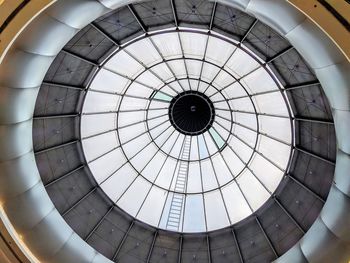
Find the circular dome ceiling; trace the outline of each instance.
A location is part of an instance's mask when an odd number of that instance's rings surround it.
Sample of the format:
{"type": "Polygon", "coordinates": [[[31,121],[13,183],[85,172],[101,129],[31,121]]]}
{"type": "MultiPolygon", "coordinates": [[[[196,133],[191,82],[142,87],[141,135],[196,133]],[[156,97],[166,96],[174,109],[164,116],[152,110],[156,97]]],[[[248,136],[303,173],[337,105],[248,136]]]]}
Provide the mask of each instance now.
{"type": "Polygon", "coordinates": [[[132,216],[157,228],[183,232],[205,232],[229,226],[251,215],[271,197],[288,168],[292,142],[292,124],[289,106],[278,82],[268,66],[236,42],[230,41],[218,34],[209,35],[197,30],[175,30],[154,32],[122,46],[101,66],[88,88],[83,107],[81,126],[82,146],[90,169],[98,184],[114,203],[132,216]]]}
{"type": "MultiPolygon", "coordinates": [[[[333,179],[336,146],[332,115],[327,100],[315,75],[300,55],[285,38],[257,19],[232,7],[210,1],[194,0],[188,1],[180,0],[170,1],[156,0],[137,3],[121,7],[95,20],[80,31],[65,45],[48,70],[37,97],[33,125],[33,146],[40,175],[49,196],[68,225],[84,240],[96,250],[114,262],[190,262],[196,259],[205,262],[270,262],[277,258],[298,242],[316,219],[327,197],[333,179]],[[180,124],[178,114],[175,121],[171,110],[177,99],[192,92],[208,103],[212,116],[197,127],[180,124]],[[182,163],[186,172],[186,187],[176,190],[175,184],[182,163]],[[176,207],[176,200],[182,200],[175,224],[168,224],[171,207],[176,207]],[[163,164],[172,168],[156,178],[163,164]],[[190,146],[188,156],[182,156],[185,144],[190,146]],[[179,138],[170,137],[166,124],[179,138]]],[[[179,112],[197,112],[197,105],[184,103],[179,112]]],[[[206,120],[210,116],[206,114],[200,120],[206,120]]],[[[187,114],[185,123],[191,123],[187,114]]]]}

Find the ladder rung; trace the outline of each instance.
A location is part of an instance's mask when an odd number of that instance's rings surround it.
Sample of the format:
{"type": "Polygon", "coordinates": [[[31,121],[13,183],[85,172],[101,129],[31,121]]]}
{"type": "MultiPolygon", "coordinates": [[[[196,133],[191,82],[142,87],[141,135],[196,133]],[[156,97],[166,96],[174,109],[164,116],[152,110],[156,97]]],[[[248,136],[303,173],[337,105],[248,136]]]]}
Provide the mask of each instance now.
{"type": "Polygon", "coordinates": [[[168,225],[175,226],[173,227],[178,227],[178,223],[181,223],[178,221],[174,221],[168,220],[168,225]]]}
{"type": "Polygon", "coordinates": [[[176,220],[180,219],[181,215],[180,214],[176,214],[175,217],[172,213],[169,217],[171,219],[176,219],[176,220]]]}

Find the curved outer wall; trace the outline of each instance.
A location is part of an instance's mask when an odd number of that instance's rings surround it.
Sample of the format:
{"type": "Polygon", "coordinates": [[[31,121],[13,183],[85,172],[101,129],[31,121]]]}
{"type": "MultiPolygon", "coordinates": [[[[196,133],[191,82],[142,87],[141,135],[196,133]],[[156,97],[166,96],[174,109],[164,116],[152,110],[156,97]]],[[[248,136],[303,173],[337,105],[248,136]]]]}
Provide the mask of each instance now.
{"type": "MultiPolygon", "coordinates": [[[[7,215],[17,232],[21,234],[28,248],[43,262],[110,262],[90,247],[67,225],[50,200],[40,179],[33,152],[32,141],[32,119],[37,93],[46,72],[55,57],[61,49],[76,33],[90,22],[110,10],[133,1],[117,0],[59,0],[36,18],[17,39],[0,65],[0,87],[1,93],[0,112],[0,198],[7,215]]],[[[320,215],[311,228],[299,242],[276,262],[344,262],[349,255],[350,247],[350,138],[347,133],[350,129],[350,64],[331,40],[314,24],[285,1],[265,0],[224,0],[223,2],[253,15],[286,37],[290,42],[304,57],[315,72],[323,87],[332,107],[336,128],[338,152],[334,183],[326,203],[320,215]]]]}

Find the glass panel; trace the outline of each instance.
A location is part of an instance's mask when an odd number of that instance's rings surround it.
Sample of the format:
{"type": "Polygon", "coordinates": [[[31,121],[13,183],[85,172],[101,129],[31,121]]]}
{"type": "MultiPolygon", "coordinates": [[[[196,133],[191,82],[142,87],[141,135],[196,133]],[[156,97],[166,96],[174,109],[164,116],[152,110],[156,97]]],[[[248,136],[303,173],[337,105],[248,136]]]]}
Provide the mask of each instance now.
{"type": "Polygon", "coordinates": [[[213,157],[212,160],[215,172],[216,172],[217,178],[219,182],[220,186],[221,186],[227,183],[233,179],[234,179],[225,162],[221,155],[220,154],[213,157]]]}
{"type": "MultiPolygon", "coordinates": [[[[171,151],[175,144],[180,143],[181,137],[181,135],[176,131],[175,131],[166,142],[161,148],[165,153],[169,153],[171,151]]],[[[159,145],[161,145],[160,142],[159,145]]],[[[158,141],[157,142],[158,144],[158,141]]]]}
{"type": "Polygon", "coordinates": [[[236,137],[231,137],[230,142],[229,140],[229,145],[234,149],[236,154],[246,163],[248,163],[249,159],[250,159],[252,154],[253,154],[253,149],[248,146],[243,142],[236,137]]]}
{"type": "Polygon", "coordinates": [[[143,149],[141,148],[140,150],[142,149],[142,151],[137,154],[132,160],[130,160],[133,166],[140,172],[142,172],[144,168],[156,153],[157,151],[157,146],[156,148],[154,144],[149,144],[148,146],[143,149]]]}
{"type": "Polygon", "coordinates": [[[150,96],[154,91],[150,88],[142,84],[135,82],[133,82],[128,88],[125,94],[130,96],[134,96],[138,98],[143,98],[146,100],[148,100],[150,96]]]}
{"type": "Polygon", "coordinates": [[[203,159],[209,156],[208,154],[207,147],[206,147],[203,135],[202,134],[197,137],[198,139],[198,143],[199,153],[200,159],[203,159]]]}
{"type": "Polygon", "coordinates": [[[106,91],[112,92],[121,93],[123,92],[125,88],[130,82],[128,79],[102,68],[99,72],[95,77],[90,86],[90,89],[106,91]]]}
{"type": "Polygon", "coordinates": [[[201,169],[199,163],[200,162],[190,162],[189,165],[188,175],[188,179],[187,192],[190,193],[197,193],[202,192],[202,188],[201,169]]]}
{"type": "Polygon", "coordinates": [[[225,68],[238,78],[243,76],[247,74],[256,68],[260,65],[246,53],[240,49],[236,49],[235,53],[233,55],[230,59],[225,67],[225,68]]]}
{"type": "Polygon", "coordinates": [[[190,159],[193,160],[197,160],[199,159],[198,142],[197,136],[193,136],[191,142],[191,146],[190,159]]]}
{"type": "Polygon", "coordinates": [[[210,127],[209,131],[214,141],[218,148],[219,149],[221,149],[225,144],[225,142],[223,138],[217,133],[215,129],[211,128],[210,127]]]}
{"type": "Polygon", "coordinates": [[[258,149],[262,154],[268,158],[281,167],[286,167],[289,159],[290,149],[291,151],[290,146],[288,146],[272,139],[268,138],[264,136],[260,136],[260,141],[258,149]]]}
{"type": "Polygon", "coordinates": [[[108,69],[121,75],[129,77],[129,78],[133,78],[144,70],[144,67],[125,52],[125,51],[121,50],[115,55],[106,63],[104,67],[108,69]]]}
{"type": "Polygon", "coordinates": [[[286,116],[289,116],[287,108],[283,98],[280,92],[275,92],[271,93],[257,96],[254,96],[253,99],[256,103],[257,107],[257,110],[259,113],[274,114],[286,116]]]}
{"type": "Polygon", "coordinates": [[[145,112],[143,111],[138,111],[134,112],[122,112],[118,114],[118,126],[119,128],[122,127],[143,121],[145,120],[145,112]]]}
{"type": "Polygon", "coordinates": [[[222,153],[227,165],[233,176],[236,176],[241,172],[245,165],[241,162],[241,161],[233,152],[230,148],[231,147],[225,147],[222,153]]]}
{"type": "Polygon", "coordinates": [[[120,110],[123,111],[138,110],[142,109],[146,109],[148,102],[148,100],[133,98],[128,97],[124,97],[122,102],[120,106],[120,110]]]}
{"type": "Polygon", "coordinates": [[[172,99],[173,98],[161,92],[157,92],[154,96],[153,98],[164,101],[170,102],[172,99]]]}
{"type": "Polygon", "coordinates": [[[157,75],[163,82],[168,82],[172,80],[174,80],[174,76],[170,70],[165,63],[163,63],[156,66],[151,69],[153,73],[157,75]]]}
{"type": "Polygon", "coordinates": [[[243,113],[235,112],[234,114],[235,118],[235,122],[242,125],[250,128],[254,130],[257,130],[257,117],[255,114],[243,113]]]}
{"type": "Polygon", "coordinates": [[[81,134],[82,138],[100,133],[102,132],[111,130],[116,128],[115,122],[116,120],[116,115],[114,114],[99,114],[95,115],[84,115],[82,116],[81,125],[81,134]]]}
{"type": "Polygon", "coordinates": [[[247,94],[243,87],[242,87],[240,83],[237,82],[233,84],[224,89],[223,93],[224,93],[226,98],[235,98],[245,96],[247,96],[247,94]]]}
{"type": "Polygon", "coordinates": [[[127,52],[131,53],[134,57],[141,61],[144,65],[149,66],[151,65],[162,61],[161,57],[152,43],[148,38],[145,38],[130,45],[126,47],[127,52]],[[144,51],[147,50],[147,52],[144,51]]]}
{"type": "Polygon", "coordinates": [[[288,118],[282,118],[272,117],[260,115],[259,117],[260,131],[281,140],[286,142],[289,143],[291,142],[291,126],[290,119],[288,118]]]}
{"type": "Polygon", "coordinates": [[[250,112],[254,113],[255,111],[253,104],[250,98],[239,98],[241,99],[236,99],[230,100],[230,106],[231,106],[233,110],[237,111],[241,111],[250,112]]]}
{"type": "Polygon", "coordinates": [[[145,123],[138,123],[140,124],[133,125],[132,129],[124,128],[126,129],[120,129],[118,130],[120,139],[122,143],[125,142],[126,142],[146,132],[146,127],[145,123]]]}
{"type": "Polygon", "coordinates": [[[243,174],[238,177],[237,182],[241,188],[242,191],[247,200],[254,211],[258,209],[270,196],[270,195],[261,184],[253,175],[249,170],[245,170],[243,174]]]}
{"type": "Polygon", "coordinates": [[[205,221],[204,209],[203,202],[203,196],[201,195],[187,195],[186,198],[186,203],[184,217],[184,223],[183,230],[187,232],[203,232],[206,230],[205,221]]]}
{"type": "Polygon", "coordinates": [[[176,174],[175,169],[177,169],[177,162],[175,159],[169,158],[168,158],[165,163],[164,166],[160,172],[155,182],[158,186],[168,189],[169,189],[171,183],[173,179],[175,172],[176,174]]]}
{"type": "Polygon", "coordinates": [[[253,95],[268,92],[273,93],[274,91],[277,92],[279,91],[278,87],[274,81],[268,73],[265,68],[262,68],[255,71],[246,77],[241,80],[242,85],[247,89],[249,93],[253,95]]]}
{"type": "Polygon", "coordinates": [[[228,131],[219,125],[218,126],[217,122],[214,122],[212,127],[214,128],[221,137],[222,138],[226,140],[228,140],[226,139],[230,136],[229,129],[228,131]]]}
{"type": "Polygon", "coordinates": [[[209,132],[206,132],[202,135],[204,135],[204,137],[206,145],[209,155],[210,156],[214,154],[218,151],[218,149],[211,136],[209,132]]]}
{"type": "Polygon", "coordinates": [[[214,86],[215,86],[220,89],[224,89],[222,88],[232,85],[235,81],[235,79],[230,75],[226,72],[222,70],[221,70],[217,77],[215,78],[214,82],[214,86]]]}
{"type": "Polygon", "coordinates": [[[182,32],[181,31],[180,35],[182,46],[184,51],[185,57],[192,57],[202,59],[204,56],[205,49],[208,36],[201,34],[196,34],[195,39],[195,41],[193,41],[193,37],[194,37],[192,33],[182,32]]]}
{"type": "Polygon", "coordinates": [[[136,178],[136,179],[130,187],[125,193],[123,196],[122,195],[117,203],[118,207],[119,206],[133,216],[136,216],[138,212],[152,185],[140,176],[136,178]]]}
{"type": "Polygon", "coordinates": [[[127,164],[123,166],[109,178],[107,180],[100,184],[100,186],[104,191],[112,200],[115,203],[118,199],[124,192],[134,180],[136,178],[137,174],[133,168],[128,164],[127,164]],[[117,185],[118,187],[115,186],[117,185]]]}
{"type": "Polygon", "coordinates": [[[207,159],[205,160],[200,162],[201,168],[201,172],[202,176],[203,184],[204,191],[208,191],[214,189],[218,187],[218,183],[216,178],[216,174],[215,174],[211,163],[209,159],[207,159]]]}
{"type": "Polygon", "coordinates": [[[240,126],[236,125],[234,129],[234,135],[238,137],[239,139],[244,141],[247,144],[252,147],[255,147],[256,142],[257,138],[257,133],[240,126]]]}
{"type": "Polygon", "coordinates": [[[122,143],[125,143],[123,146],[124,151],[128,159],[132,158],[133,156],[139,152],[142,148],[147,146],[148,143],[150,143],[149,135],[148,137],[145,133],[144,135],[139,136],[133,140],[129,142],[126,143],[123,140],[122,143]]]}
{"type": "Polygon", "coordinates": [[[209,39],[206,54],[206,60],[207,60],[216,64],[220,66],[223,66],[224,62],[226,62],[232,54],[236,47],[229,43],[215,37],[209,37],[209,39]]]}
{"type": "Polygon", "coordinates": [[[158,77],[154,74],[149,71],[146,71],[140,75],[137,79],[137,81],[148,87],[150,93],[151,91],[152,93],[152,87],[153,89],[157,89],[159,88],[163,85],[163,81],[158,77]]]}
{"type": "Polygon", "coordinates": [[[156,179],[160,171],[160,170],[163,166],[165,161],[166,161],[166,157],[163,153],[159,152],[156,155],[146,167],[142,172],[142,175],[147,179],[152,182],[156,179]]]}
{"type": "Polygon", "coordinates": [[[210,83],[214,80],[215,76],[217,75],[220,70],[221,69],[217,67],[207,63],[204,63],[202,72],[201,79],[206,81],[210,83]]]}
{"type": "Polygon", "coordinates": [[[99,183],[103,182],[107,177],[111,175],[126,162],[126,161],[125,157],[120,148],[119,148],[90,163],[89,164],[90,169],[96,180],[98,184],[99,183]]]}
{"type": "Polygon", "coordinates": [[[176,60],[172,61],[169,61],[168,64],[174,73],[175,75],[178,79],[187,77],[186,69],[185,67],[184,60],[176,60]]]}
{"type": "Polygon", "coordinates": [[[153,41],[158,48],[162,54],[162,56],[166,58],[166,59],[170,59],[183,56],[182,55],[182,53],[180,44],[178,36],[178,33],[169,33],[165,34],[157,35],[151,37],[153,41]]]}
{"type": "Polygon", "coordinates": [[[117,139],[116,133],[117,132],[113,131],[108,133],[97,136],[82,140],[82,144],[84,149],[86,160],[89,161],[101,155],[118,146],[119,146],[119,143],[117,139]]]}
{"type": "Polygon", "coordinates": [[[251,211],[247,203],[237,185],[236,182],[233,182],[228,185],[224,187],[223,186],[222,192],[223,196],[232,224],[238,222],[251,214],[251,211]]]}
{"type": "Polygon", "coordinates": [[[138,218],[143,221],[149,224],[156,226],[158,226],[160,219],[162,211],[167,195],[167,191],[161,189],[157,187],[153,186],[139,213],[138,218]]]}
{"type": "Polygon", "coordinates": [[[84,104],[83,111],[83,112],[87,113],[102,112],[114,111],[118,108],[117,107],[120,102],[121,96],[101,93],[91,91],[87,93],[84,104]]]}
{"type": "Polygon", "coordinates": [[[185,61],[187,68],[189,77],[193,78],[197,78],[199,77],[201,72],[202,62],[194,60],[187,60],[185,61]]]}
{"type": "Polygon", "coordinates": [[[250,166],[254,173],[259,179],[270,191],[270,192],[274,192],[278,185],[282,179],[284,173],[264,158],[257,154],[255,154],[250,166]]]}
{"type": "Polygon", "coordinates": [[[208,227],[208,231],[224,227],[230,224],[229,219],[228,221],[227,215],[222,198],[220,192],[221,191],[215,191],[204,194],[205,204],[207,223],[208,227]]]}

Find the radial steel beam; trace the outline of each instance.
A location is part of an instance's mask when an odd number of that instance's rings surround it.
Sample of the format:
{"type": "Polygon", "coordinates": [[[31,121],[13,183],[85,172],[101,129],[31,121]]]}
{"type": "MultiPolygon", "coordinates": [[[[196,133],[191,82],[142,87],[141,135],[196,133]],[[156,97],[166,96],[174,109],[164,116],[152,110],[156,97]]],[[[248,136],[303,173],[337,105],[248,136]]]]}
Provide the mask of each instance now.
{"type": "Polygon", "coordinates": [[[257,23],[258,21],[256,18],[251,25],[245,33],[241,40],[240,39],[240,43],[243,43],[251,31],[257,23]]]}
{"type": "Polygon", "coordinates": [[[208,234],[206,236],[207,249],[208,257],[208,263],[211,263],[212,262],[211,249],[210,242],[210,238],[208,234]]]}
{"type": "Polygon", "coordinates": [[[104,220],[110,213],[113,210],[114,206],[115,205],[112,205],[105,214],[98,222],[94,227],[84,239],[84,240],[86,243],[89,239],[102,223],[104,220]]]}
{"type": "Polygon", "coordinates": [[[34,116],[33,119],[36,120],[42,120],[49,119],[66,118],[72,118],[80,116],[80,114],[79,113],[76,113],[72,114],[64,114],[56,115],[52,115],[34,116]]]}
{"type": "Polygon", "coordinates": [[[98,25],[97,23],[93,22],[91,23],[90,24],[90,25],[103,35],[113,43],[114,45],[119,47],[120,45],[113,37],[98,25]]]}
{"type": "Polygon", "coordinates": [[[288,211],[282,204],[278,199],[277,196],[272,197],[277,204],[283,211],[291,220],[300,231],[304,234],[306,233],[304,229],[301,226],[296,220],[288,211]]]}
{"type": "Polygon", "coordinates": [[[315,197],[316,198],[323,203],[325,203],[326,200],[311,189],[301,182],[296,178],[290,174],[287,174],[288,178],[289,178],[304,189],[305,190],[315,197]]]}
{"type": "Polygon", "coordinates": [[[133,220],[129,226],[123,237],[116,250],[112,258],[113,262],[114,261],[116,260],[121,249],[132,228],[134,225],[135,221],[133,220]]]}
{"type": "Polygon", "coordinates": [[[74,53],[73,52],[66,49],[62,49],[62,51],[60,52],[62,52],[69,55],[79,59],[87,63],[96,67],[99,67],[99,64],[84,57],[78,54],[74,53]]]}
{"type": "Polygon", "coordinates": [[[147,258],[146,263],[150,263],[150,262],[152,255],[156,240],[158,235],[158,231],[157,230],[154,234],[151,246],[149,251],[148,254],[147,258]]]}
{"type": "Polygon", "coordinates": [[[77,86],[65,84],[56,83],[47,81],[43,81],[42,84],[45,85],[57,87],[63,88],[76,90],[83,91],[84,91],[85,87],[79,86],[77,86]]]}
{"type": "Polygon", "coordinates": [[[319,85],[321,84],[317,81],[312,81],[310,82],[302,83],[294,85],[288,85],[285,87],[286,91],[290,91],[292,90],[306,88],[319,85]]]}
{"type": "Polygon", "coordinates": [[[231,232],[233,236],[234,241],[237,249],[240,260],[241,263],[245,263],[244,262],[242,255],[241,249],[238,242],[235,231],[234,232],[234,228],[231,228],[231,232]]]}
{"type": "Polygon", "coordinates": [[[181,235],[179,241],[179,246],[178,257],[177,262],[180,263],[182,262],[182,258],[183,242],[183,235],[181,235]]]}
{"type": "Polygon", "coordinates": [[[320,156],[307,150],[301,148],[297,146],[296,145],[295,149],[298,150],[298,151],[306,154],[320,160],[332,165],[335,166],[335,162],[326,158],[320,156]]]}
{"type": "Polygon", "coordinates": [[[297,121],[308,122],[317,123],[330,125],[334,125],[334,122],[331,120],[314,119],[312,118],[298,117],[293,118],[297,121]]]}
{"type": "Polygon", "coordinates": [[[46,188],[66,178],[67,177],[68,177],[78,171],[86,167],[84,166],[86,165],[82,165],[78,167],[63,175],[56,179],[55,179],[44,185],[45,187],[46,188]]]}
{"type": "Polygon", "coordinates": [[[286,48],[279,52],[275,55],[270,58],[266,61],[266,64],[268,64],[272,62],[278,58],[289,52],[291,50],[295,48],[292,46],[290,46],[286,48]]]}
{"type": "Polygon", "coordinates": [[[62,213],[62,217],[63,217],[73,210],[76,207],[86,199],[99,188],[96,186],[87,193],[82,197],[68,209],[62,213]]]}
{"type": "Polygon", "coordinates": [[[129,10],[132,14],[141,28],[145,33],[147,32],[147,28],[146,27],[136,12],[133,6],[134,5],[128,4],[130,5],[127,5],[129,10]]]}
{"type": "Polygon", "coordinates": [[[214,20],[217,6],[217,2],[215,1],[213,5],[213,9],[212,12],[209,26],[209,30],[212,30],[214,20]]]}
{"type": "Polygon", "coordinates": [[[260,222],[260,221],[257,216],[255,218],[257,223],[263,234],[270,247],[274,254],[277,259],[279,256],[271,241],[267,235],[266,232],[262,226],[260,222]]]}
{"type": "Polygon", "coordinates": [[[175,26],[178,27],[178,19],[176,11],[175,2],[175,0],[171,0],[171,6],[174,19],[175,26]]]}
{"type": "Polygon", "coordinates": [[[47,152],[53,150],[61,148],[67,146],[74,144],[78,142],[79,142],[79,140],[75,140],[73,141],[68,142],[58,145],[54,146],[44,149],[40,150],[35,152],[35,156],[36,155],[47,152]]]}

